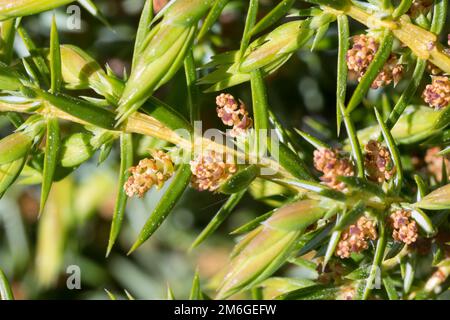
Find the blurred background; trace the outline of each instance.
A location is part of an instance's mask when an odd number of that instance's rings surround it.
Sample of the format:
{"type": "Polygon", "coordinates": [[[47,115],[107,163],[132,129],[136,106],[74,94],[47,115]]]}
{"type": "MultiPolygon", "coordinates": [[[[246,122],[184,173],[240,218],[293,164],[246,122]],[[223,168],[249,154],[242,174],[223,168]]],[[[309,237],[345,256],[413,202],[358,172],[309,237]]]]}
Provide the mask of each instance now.
{"type": "MultiPolygon", "coordinates": [[[[158,191],[149,192],[144,199],[130,199],[121,235],[111,255],[105,258],[118,178],[118,152],[116,144],[107,161],[97,167],[97,155],[79,168],[69,177],[54,185],[45,212],[38,218],[40,185],[26,186],[16,183],[0,201],[0,265],[12,283],[16,299],[108,299],[105,289],[124,299],[126,290],[137,299],[165,299],[168,284],[177,298],[187,298],[195,271],[198,267],[204,290],[208,291],[208,286],[225,265],[234,242],[229,232],[249,220],[270,210],[275,203],[287,196],[275,189],[254,190],[253,195],[246,197],[216,233],[197,249],[189,253],[190,244],[218,210],[226,197],[209,193],[201,193],[188,188],[182,200],[154,236],[130,256],[126,254],[152,210],[160,195],[158,191]],[[66,283],[72,265],[79,266],[81,273],[81,290],[68,290],[66,283]]],[[[301,50],[278,71],[267,79],[270,103],[283,125],[300,128],[328,140],[335,136],[335,111],[336,30],[333,25],[313,53],[307,49],[301,50]]],[[[107,26],[81,8],[81,30],[70,30],[67,26],[67,7],[25,18],[23,24],[40,47],[48,47],[51,16],[56,13],[61,43],[73,44],[82,48],[104,65],[108,64],[119,77],[129,71],[135,32],[144,0],[98,0],[94,1],[111,25],[107,26]]],[[[239,48],[247,7],[246,1],[230,1],[208,38],[196,46],[195,55],[198,67],[207,62],[213,54],[239,48]]],[[[157,96],[181,112],[186,113],[186,92],[184,74],[182,70],[173,80],[158,91],[157,96]]],[[[215,94],[201,94],[203,128],[223,128],[215,114],[215,94]]],[[[136,160],[145,157],[148,147],[161,143],[150,138],[136,137],[136,160]]],[[[251,106],[249,84],[243,84],[227,91],[251,106]]],[[[354,113],[360,127],[372,120],[361,107],[354,113]]],[[[8,135],[14,129],[0,116],[0,137],[8,135]]],[[[279,1],[261,0],[261,15],[265,14],[279,1]]],[[[18,37],[14,47],[19,58],[28,54],[18,37]]],[[[62,130],[75,133],[79,128],[64,122],[62,130]]],[[[164,5],[167,1],[155,0],[155,10],[164,5]]],[[[352,34],[364,29],[361,25],[353,25],[352,34]]],[[[381,94],[374,90],[368,100],[374,99],[381,94]]],[[[304,150],[311,147],[298,140],[304,150]]],[[[298,12],[299,5],[292,12],[298,12]]]]}

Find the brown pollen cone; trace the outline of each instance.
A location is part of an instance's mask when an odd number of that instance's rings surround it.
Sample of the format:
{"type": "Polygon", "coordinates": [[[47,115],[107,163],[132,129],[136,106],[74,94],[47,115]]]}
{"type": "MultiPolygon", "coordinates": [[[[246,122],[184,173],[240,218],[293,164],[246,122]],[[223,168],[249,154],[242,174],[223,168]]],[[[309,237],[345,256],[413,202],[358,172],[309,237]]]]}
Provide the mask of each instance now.
{"type": "Polygon", "coordinates": [[[199,156],[194,160],[191,161],[191,170],[193,174],[191,183],[194,188],[200,191],[216,191],[224,181],[228,179],[233,174],[236,172],[237,168],[235,164],[226,162],[223,154],[213,151],[204,151],[204,154],[199,156]]]}
{"type": "Polygon", "coordinates": [[[390,215],[390,219],[391,225],[393,229],[393,238],[395,241],[402,242],[409,245],[417,241],[418,236],[418,232],[417,223],[411,219],[411,212],[403,209],[399,209],[394,212],[390,215]]]}
{"type": "Polygon", "coordinates": [[[375,181],[381,183],[385,181],[390,180],[394,175],[396,170],[395,169],[389,150],[378,142],[374,140],[370,140],[365,146],[365,164],[366,170],[370,180],[375,181]]]}
{"type": "Polygon", "coordinates": [[[431,107],[437,109],[441,109],[447,107],[450,103],[450,79],[445,76],[433,76],[431,84],[427,85],[422,95],[425,102],[431,107]]]}
{"type": "Polygon", "coordinates": [[[315,150],[314,153],[314,165],[317,170],[323,173],[323,176],[319,178],[331,188],[339,190],[344,190],[346,185],[338,180],[339,176],[354,176],[354,169],[352,164],[350,158],[341,155],[338,150],[332,150],[323,148],[325,149],[315,150]]]}
{"type": "Polygon", "coordinates": [[[245,105],[240,99],[239,102],[230,94],[223,93],[216,97],[216,108],[217,114],[224,124],[228,126],[233,127],[229,134],[233,137],[236,137],[245,134],[248,129],[253,125],[253,122],[249,115],[245,105]]]}
{"type": "Polygon", "coordinates": [[[358,253],[363,251],[367,249],[369,240],[375,240],[378,236],[374,221],[362,216],[358,220],[355,224],[350,225],[346,230],[342,232],[340,241],[337,246],[336,252],[335,254],[341,258],[349,258],[352,253],[358,253]]]}
{"type": "Polygon", "coordinates": [[[131,197],[135,195],[141,198],[154,186],[160,188],[164,183],[167,180],[172,176],[174,169],[173,164],[168,155],[161,151],[157,151],[152,154],[153,158],[147,158],[140,160],[138,165],[129,169],[131,174],[124,186],[125,191],[128,196],[131,197]]]}
{"type": "Polygon", "coordinates": [[[393,82],[395,86],[400,80],[403,74],[403,65],[399,64],[397,56],[392,53],[390,57],[385,64],[380,72],[377,77],[371,85],[372,89],[377,89],[389,85],[393,82]]]}
{"type": "Polygon", "coordinates": [[[374,38],[363,34],[352,37],[353,47],[348,50],[346,57],[347,62],[347,66],[349,70],[354,72],[361,76],[366,72],[366,70],[372,61],[379,47],[378,43],[376,42],[374,38]]]}
{"type": "MultiPolygon", "coordinates": [[[[366,72],[374,57],[379,48],[379,44],[373,37],[362,34],[353,37],[353,45],[351,49],[349,49],[346,55],[347,67],[350,72],[357,75],[358,82],[360,81],[366,72]]],[[[373,82],[371,86],[374,89],[389,85],[393,82],[396,86],[403,74],[403,66],[398,63],[398,58],[396,54],[391,54],[389,58],[376,78],[373,82]]]]}

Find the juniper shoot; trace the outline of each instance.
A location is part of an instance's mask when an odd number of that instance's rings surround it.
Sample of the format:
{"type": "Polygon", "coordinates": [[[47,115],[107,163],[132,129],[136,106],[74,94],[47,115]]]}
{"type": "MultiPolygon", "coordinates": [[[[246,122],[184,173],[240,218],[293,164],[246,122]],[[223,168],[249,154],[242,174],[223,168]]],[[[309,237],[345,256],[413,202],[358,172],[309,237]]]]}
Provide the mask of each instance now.
{"type": "MultiPolygon", "coordinates": [[[[158,198],[128,253],[136,252],[159,229],[187,189],[226,196],[225,203],[194,241],[191,251],[207,240],[249,197],[270,207],[232,231],[229,240],[239,235],[237,243],[204,294],[196,274],[191,299],[234,297],[276,299],[439,299],[449,290],[450,260],[449,232],[450,194],[450,107],[450,50],[446,31],[448,1],[385,1],[317,0],[269,2],[269,9],[253,1],[191,0],[145,1],[136,35],[129,71],[119,75],[90,56],[85,48],[60,43],[56,19],[52,21],[49,45],[38,48],[25,25],[27,17],[76,1],[49,1],[5,0],[0,2],[0,115],[16,128],[0,140],[0,198],[19,184],[41,186],[39,234],[53,234],[51,220],[71,198],[70,182],[75,171],[98,153],[101,167],[115,144],[120,155],[109,240],[104,249],[110,255],[122,231],[129,198],[158,194],[158,198]],[[304,84],[332,80],[333,98],[323,114],[327,125],[307,116],[288,126],[279,117],[279,106],[285,105],[294,119],[299,105],[287,99],[288,93],[273,91],[273,79],[281,74],[294,82],[302,75],[290,72],[290,64],[300,58],[312,74],[299,85],[302,92],[316,88],[304,84]],[[232,9],[245,19],[238,41],[230,41],[233,50],[224,52],[219,48],[227,42],[227,34],[217,34],[232,9]],[[335,80],[330,73],[320,79],[311,55],[326,50],[329,63],[336,64],[335,80]],[[199,130],[196,125],[201,119],[217,125],[215,133],[199,130]],[[19,38],[29,54],[22,58],[13,48],[19,38]],[[157,142],[138,153],[138,143],[150,138],[157,142]],[[183,106],[170,104],[170,96],[183,95],[183,106]],[[381,280],[381,288],[373,289],[374,281],[381,280]],[[299,268],[310,272],[288,272],[299,268]],[[364,31],[351,21],[364,25],[364,31]]],[[[1,298],[13,298],[4,273],[0,272],[1,298]]],[[[41,268],[41,277],[54,279],[61,265],[54,264],[54,270],[41,268]]],[[[104,18],[91,1],[79,2],[103,22],[104,18]]],[[[61,238],[76,222],[72,221],[57,230],[61,238]]],[[[45,250],[51,241],[38,242],[38,250],[45,250]]],[[[313,92],[305,100],[317,99],[313,92]]]]}

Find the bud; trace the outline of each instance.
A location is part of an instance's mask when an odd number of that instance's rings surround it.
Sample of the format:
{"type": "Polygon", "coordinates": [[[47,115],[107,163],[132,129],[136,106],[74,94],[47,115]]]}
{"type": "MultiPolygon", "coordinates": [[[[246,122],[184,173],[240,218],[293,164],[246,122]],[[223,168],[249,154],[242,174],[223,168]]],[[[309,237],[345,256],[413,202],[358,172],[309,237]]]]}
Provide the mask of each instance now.
{"type": "Polygon", "coordinates": [[[158,88],[169,80],[178,70],[183,63],[186,54],[194,38],[198,21],[213,4],[216,1],[210,0],[176,0],[165,12],[162,20],[160,24],[153,27],[139,52],[138,58],[134,66],[119,103],[118,114],[118,120],[120,124],[123,121],[131,114],[139,109],[144,103],[158,88]]]}
{"type": "Polygon", "coordinates": [[[215,0],[174,0],[172,4],[167,9],[164,15],[164,19],[167,24],[173,24],[186,25],[190,26],[194,23],[198,22],[209,8],[214,4],[215,0]]]}
{"type": "MultiPolygon", "coordinates": [[[[63,82],[66,89],[73,90],[86,89],[90,88],[112,101],[117,101],[119,98],[117,94],[122,90],[123,85],[117,80],[107,75],[100,65],[93,58],[80,48],[72,45],[60,45],[61,57],[61,69],[63,82]]],[[[49,50],[46,50],[46,57],[49,62],[49,50]]]]}
{"type": "Polygon", "coordinates": [[[16,179],[22,170],[23,167],[26,161],[26,157],[23,157],[6,164],[0,165],[0,198],[2,195],[16,179]]]}
{"type": "Polygon", "coordinates": [[[126,193],[129,197],[136,195],[141,198],[145,195],[145,193],[154,186],[161,188],[165,181],[166,181],[173,175],[174,169],[173,163],[167,154],[161,151],[152,152],[153,159],[146,158],[140,161],[138,165],[129,169],[131,175],[124,186],[126,193]]]}
{"type": "Polygon", "coordinates": [[[257,229],[248,234],[241,242],[237,244],[238,252],[233,258],[229,266],[225,277],[222,283],[218,294],[217,299],[223,299],[239,291],[250,287],[264,280],[268,277],[280,267],[290,255],[296,244],[299,236],[303,234],[307,227],[314,223],[325,214],[326,209],[322,207],[320,202],[315,200],[304,200],[281,208],[276,211],[272,217],[267,220],[257,229]]]}
{"type": "Polygon", "coordinates": [[[0,165],[3,165],[9,163],[25,156],[29,150],[32,144],[33,138],[21,132],[16,132],[0,140],[0,165]]]}
{"type": "Polygon", "coordinates": [[[211,84],[212,86],[206,90],[207,92],[218,91],[250,80],[250,73],[255,70],[260,69],[263,75],[271,74],[280,68],[291,56],[296,51],[307,43],[313,36],[316,30],[334,21],[337,17],[333,14],[325,13],[303,21],[291,21],[283,24],[275,29],[271,32],[258,38],[249,45],[247,50],[241,58],[239,51],[227,52],[213,57],[211,62],[207,67],[216,67],[217,69],[199,80],[199,84],[211,84]]]}
{"type": "Polygon", "coordinates": [[[60,6],[73,2],[75,0],[42,0],[38,1],[34,0],[2,0],[0,3],[0,20],[6,20],[10,18],[25,16],[34,14],[53,9],[60,6]]]}
{"type": "MultiPolygon", "coordinates": [[[[251,43],[245,54],[239,67],[239,71],[249,73],[254,70],[262,67],[281,59],[285,56],[289,55],[304,44],[303,39],[298,39],[299,33],[303,31],[309,35],[304,21],[293,21],[282,25],[266,35],[263,36],[251,43]]],[[[312,36],[313,31],[310,30],[312,36]]]]}
{"type": "MultiPolygon", "coordinates": [[[[400,144],[409,144],[424,140],[426,138],[436,133],[436,129],[441,129],[449,123],[446,119],[445,109],[437,110],[436,111],[428,107],[422,106],[408,106],[405,110],[398,121],[392,129],[391,133],[396,142],[400,144]]],[[[361,144],[366,144],[371,140],[376,139],[380,134],[380,129],[378,125],[375,125],[358,131],[358,138],[361,144]]],[[[351,150],[348,138],[344,149],[346,151],[351,150]]]]}
{"type": "Polygon", "coordinates": [[[99,83],[101,78],[105,73],[96,61],[80,48],[70,45],[60,45],[61,55],[61,68],[63,80],[66,84],[66,88],[71,89],[87,89],[91,83],[99,83]]]}
{"type": "Polygon", "coordinates": [[[16,132],[0,140],[0,165],[7,164],[21,158],[25,157],[34,142],[40,139],[43,133],[45,126],[45,122],[42,116],[38,115],[34,115],[29,117],[26,122],[19,127],[16,132]]]}
{"type": "Polygon", "coordinates": [[[264,75],[274,72],[286,62],[295,50],[299,49],[305,43],[302,41],[297,41],[299,34],[303,31],[306,36],[306,41],[312,37],[313,33],[311,30],[305,31],[302,27],[303,21],[293,21],[284,24],[267,34],[255,40],[249,46],[243,57],[239,59],[239,51],[227,52],[213,57],[209,67],[216,67],[216,70],[212,72],[200,79],[199,84],[209,84],[213,85],[206,92],[218,91],[250,80],[250,74],[252,70],[260,69],[264,75]]]}
{"type": "Polygon", "coordinates": [[[427,195],[421,200],[414,206],[424,209],[433,210],[441,210],[450,209],[450,184],[448,184],[435,190],[427,195]]]}

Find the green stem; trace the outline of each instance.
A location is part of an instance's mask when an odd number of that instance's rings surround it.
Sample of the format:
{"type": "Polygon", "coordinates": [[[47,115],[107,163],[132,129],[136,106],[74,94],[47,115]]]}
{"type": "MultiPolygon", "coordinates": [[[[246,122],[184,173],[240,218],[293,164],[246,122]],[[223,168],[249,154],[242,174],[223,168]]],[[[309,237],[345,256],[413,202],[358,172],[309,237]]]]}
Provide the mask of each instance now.
{"type": "Polygon", "coordinates": [[[347,114],[343,108],[343,105],[340,104],[339,106],[341,110],[341,114],[343,115],[344,123],[346,127],[348,135],[352,150],[353,157],[356,163],[358,172],[357,176],[363,179],[365,178],[364,162],[364,159],[359,141],[356,130],[352,121],[349,114],[347,114]]]}
{"type": "Polygon", "coordinates": [[[254,130],[256,137],[256,154],[258,158],[262,154],[266,151],[262,148],[260,137],[261,139],[261,134],[265,133],[266,138],[267,136],[267,131],[269,128],[269,111],[267,95],[263,77],[261,72],[259,69],[251,72],[251,79],[252,99],[253,103],[254,125],[254,130]]]}
{"type": "Polygon", "coordinates": [[[194,57],[192,49],[187,53],[184,63],[185,74],[186,78],[187,90],[188,95],[187,102],[190,117],[190,121],[192,125],[196,121],[200,119],[199,98],[199,93],[198,89],[196,85],[197,81],[197,76],[194,57]]]}
{"type": "Polygon", "coordinates": [[[377,276],[381,277],[381,265],[383,261],[385,249],[386,249],[387,240],[385,230],[386,229],[383,222],[379,221],[379,239],[378,239],[373,262],[369,274],[369,276],[366,281],[366,286],[365,286],[362,298],[363,300],[367,300],[372,290],[374,280],[377,276]]]}
{"type": "Polygon", "coordinates": [[[408,86],[402,94],[393,109],[389,116],[388,120],[386,122],[386,127],[391,130],[395,125],[403,113],[405,109],[409,104],[412,98],[416,92],[419,86],[423,76],[426,67],[427,61],[422,59],[418,59],[412,77],[408,86]]]}
{"type": "Polygon", "coordinates": [[[339,15],[337,18],[338,25],[339,45],[338,57],[337,74],[337,83],[336,94],[337,104],[336,108],[337,116],[337,132],[339,136],[342,119],[341,109],[340,105],[345,105],[347,82],[348,71],[346,59],[346,55],[349,47],[349,29],[348,20],[347,16],[343,15],[339,15]]]}
{"type": "Polygon", "coordinates": [[[259,0],[250,0],[244,31],[243,36],[241,42],[239,57],[243,57],[244,54],[247,49],[248,45],[249,45],[252,34],[251,33],[252,30],[255,25],[258,11],[259,4],[259,0]]]}

